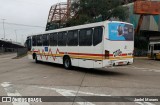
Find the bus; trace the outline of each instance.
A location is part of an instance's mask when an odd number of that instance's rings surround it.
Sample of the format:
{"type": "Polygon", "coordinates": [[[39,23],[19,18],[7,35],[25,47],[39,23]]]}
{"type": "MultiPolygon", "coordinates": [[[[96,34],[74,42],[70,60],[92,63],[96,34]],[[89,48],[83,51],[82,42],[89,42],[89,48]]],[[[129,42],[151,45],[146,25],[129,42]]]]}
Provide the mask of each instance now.
{"type": "Polygon", "coordinates": [[[160,41],[158,42],[159,41],[155,42],[150,42],[148,50],[148,56],[150,59],[154,59],[155,60],[160,59],[160,41]]]}
{"type": "Polygon", "coordinates": [[[39,61],[55,63],[59,64],[63,64],[66,69],[70,69],[73,66],[85,68],[101,68],[122,65],[128,65],[133,63],[134,38],[134,29],[132,24],[124,22],[116,21],[102,21],[104,22],[100,22],[82,25],[64,28],[53,30],[38,34],[35,34],[27,37],[28,55],[29,59],[34,59],[36,63],[37,62],[39,61]]]}

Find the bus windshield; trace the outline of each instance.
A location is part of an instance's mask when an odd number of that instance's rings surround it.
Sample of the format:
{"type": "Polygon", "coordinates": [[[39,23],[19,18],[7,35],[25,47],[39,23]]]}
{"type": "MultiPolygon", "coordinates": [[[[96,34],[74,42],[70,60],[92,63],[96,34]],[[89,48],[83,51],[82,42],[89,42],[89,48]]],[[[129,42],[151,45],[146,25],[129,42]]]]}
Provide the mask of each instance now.
{"type": "Polygon", "coordinates": [[[134,38],[133,34],[134,36],[134,30],[132,25],[123,23],[109,23],[108,27],[109,29],[108,33],[109,31],[109,40],[115,41],[119,41],[117,40],[122,41],[133,41],[134,38]]]}

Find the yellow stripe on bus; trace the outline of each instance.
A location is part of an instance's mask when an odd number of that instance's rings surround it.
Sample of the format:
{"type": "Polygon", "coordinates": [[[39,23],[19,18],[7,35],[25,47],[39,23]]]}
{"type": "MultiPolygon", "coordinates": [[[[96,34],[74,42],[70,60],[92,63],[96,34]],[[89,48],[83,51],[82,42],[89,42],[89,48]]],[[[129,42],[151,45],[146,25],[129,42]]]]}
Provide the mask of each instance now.
{"type": "MultiPolygon", "coordinates": [[[[107,58],[103,57],[91,56],[74,55],[70,54],[69,55],[70,57],[74,59],[84,59],[97,60],[104,60],[107,58]]],[[[41,53],[36,53],[41,56],[47,56],[58,57],[62,57],[65,55],[63,54],[55,54],[41,53]]],[[[122,57],[109,57],[109,60],[123,60],[129,58],[133,58],[133,56],[124,56],[122,57]]],[[[28,52],[28,54],[33,54],[33,52],[28,52]]]]}

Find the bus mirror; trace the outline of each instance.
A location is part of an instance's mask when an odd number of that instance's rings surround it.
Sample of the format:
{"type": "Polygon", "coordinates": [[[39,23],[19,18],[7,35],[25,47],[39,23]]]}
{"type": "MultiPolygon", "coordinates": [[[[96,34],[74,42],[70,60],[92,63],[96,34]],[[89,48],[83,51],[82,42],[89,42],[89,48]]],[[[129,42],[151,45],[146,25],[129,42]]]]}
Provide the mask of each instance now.
{"type": "Polygon", "coordinates": [[[27,48],[29,52],[31,49],[31,38],[27,38],[27,42],[26,40],[27,44],[27,48]]]}

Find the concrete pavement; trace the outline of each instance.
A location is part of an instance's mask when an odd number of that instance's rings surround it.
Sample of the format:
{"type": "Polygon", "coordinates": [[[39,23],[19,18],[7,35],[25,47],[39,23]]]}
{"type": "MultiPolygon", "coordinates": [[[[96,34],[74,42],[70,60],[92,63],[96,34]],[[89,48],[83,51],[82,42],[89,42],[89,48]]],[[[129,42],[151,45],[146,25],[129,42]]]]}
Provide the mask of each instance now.
{"type": "MultiPolygon", "coordinates": [[[[71,96],[78,95],[82,96],[95,95],[102,96],[100,95],[113,96],[160,96],[160,61],[156,61],[145,59],[135,59],[135,63],[133,65],[125,66],[121,66],[103,69],[93,69],[73,68],[73,70],[65,70],[62,65],[58,65],[49,63],[42,63],[36,64],[33,60],[29,60],[25,57],[20,59],[11,59],[17,55],[15,54],[11,54],[7,55],[0,55],[0,84],[1,82],[0,91],[0,96],[5,96],[10,95],[10,93],[23,96],[65,96],[69,95],[71,96]]],[[[129,103],[125,102],[117,103],[105,103],[103,102],[99,103],[89,102],[91,103],[76,102],[72,103],[70,102],[64,103],[60,102],[58,103],[24,103],[27,105],[159,105],[160,103],[147,103],[139,102],[133,103],[135,102],[129,103]]],[[[17,104],[11,103],[0,103],[0,105],[15,105],[17,104]]]]}

